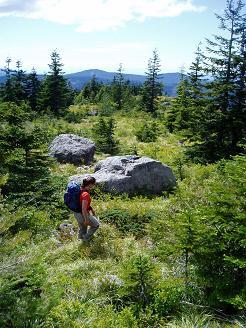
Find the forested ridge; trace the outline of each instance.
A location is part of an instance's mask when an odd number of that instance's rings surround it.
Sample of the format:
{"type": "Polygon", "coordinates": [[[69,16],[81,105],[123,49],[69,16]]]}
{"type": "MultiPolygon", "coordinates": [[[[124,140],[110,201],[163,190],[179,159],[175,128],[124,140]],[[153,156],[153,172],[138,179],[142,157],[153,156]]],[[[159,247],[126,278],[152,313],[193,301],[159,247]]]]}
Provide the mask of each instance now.
{"type": "Polygon", "coordinates": [[[1,278],[0,327],[108,327],[245,327],[246,290],[245,253],[245,168],[245,109],[246,99],[245,76],[246,65],[245,36],[245,6],[242,1],[228,0],[223,15],[217,15],[221,33],[198,45],[189,70],[181,72],[182,76],[175,98],[166,96],[159,78],[162,68],[157,48],[148,62],[145,82],[141,85],[131,83],[123,77],[124,66],[120,64],[113,81],[107,84],[102,83],[94,76],[80,91],[74,90],[64,77],[62,58],[56,49],[51,53],[49,71],[43,80],[39,81],[35,68],[29,73],[25,72],[19,60],[14,67],[10,57],[6,59],[5,82],[0,85],[0,207],[1,278]],[[100,228],[88,244],[77,240],[77,222],[64,203],[63,196],[70,176],[86,173],[93,174],[94,165],[100,160],[114,155],[133,155],[150,157],[171,167],[177,179],[176,187],[159,195],[134,195],[105,193],[98,187],[92,193],[93,204],[100,219],[100,228]],[[82,162],[78,165],[58,162],[48,155],[51,142],[57,135],[68,133],[87,138],[96,143],[96,153],[90,166],[82,162]],[[64,233],[58,228],[63,222],[73,224],[69,233],[64,233]]]}

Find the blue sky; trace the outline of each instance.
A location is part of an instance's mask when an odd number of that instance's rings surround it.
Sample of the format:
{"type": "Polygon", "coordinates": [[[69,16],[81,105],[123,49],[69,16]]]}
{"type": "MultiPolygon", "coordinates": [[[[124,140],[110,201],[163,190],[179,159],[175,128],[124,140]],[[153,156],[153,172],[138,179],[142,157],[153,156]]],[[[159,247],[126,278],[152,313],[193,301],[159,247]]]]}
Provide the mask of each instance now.
{"type": "Polygon", "coordinates": [[[225,8],[226,0],[88,0],[0,0],[0,45],[0,67],[4,67],[6,58],[11,57],[14,65],[17,60],[22,60],[24,70],[30,70],[33,66],[40,73],[47,72],[51,51],[57,49],[61,56],[65,72],[69,73],[94,68],[115,71],[121,62],[125,72],[142,74],[146,71],[148,60],[152,55],[154,48],[158,50],[162,66],[162,72],[170,72],[179,71],[181,66],[188,68],[194,57],[194,53],[200,40],[205,44],[204,39],[218,32],[218,21],[215,17],[214,12],[221,14],[225,8]]]}

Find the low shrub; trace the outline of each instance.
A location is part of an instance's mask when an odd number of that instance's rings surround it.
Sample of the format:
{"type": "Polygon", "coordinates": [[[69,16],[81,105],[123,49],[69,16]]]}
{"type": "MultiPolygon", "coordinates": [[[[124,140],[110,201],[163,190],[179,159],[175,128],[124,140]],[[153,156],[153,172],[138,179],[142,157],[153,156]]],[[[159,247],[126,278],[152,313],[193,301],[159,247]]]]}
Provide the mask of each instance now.
{"type": "Polygon", "coordinates": [[[100,219],[104,222],[112,224],[114,224],[119,231],[123,234],[132,234],[137,237],[142,237],[145,233],[145,228],[146,224],[150,222],[152,218],[151,213],[141,214],[143,215],[136,214],[138,213],[133,214],[126,210],[114,208],[115,209],[110,209],[105,211],[100,215],[100,219]]]}
{"type": "Polygon", "coordinates": [[[70,123],[81,123],[82,119],[86,119],[88,117],[92,115],[97,114],[98,108],[98,106],[97,105],[89,104],[81,104],[79,105],[75,106],[70,106],[67,112],[66,113],[65,119],[70,123]]]}
{"type": "Polygon", "coordinates": [[[148,122],[145,122],[136,132],[136,136],[138,141],[143,142],[154,142],[157,140],[159,132],[158,129],[156,122],[152,121],[148,122]]]}
{"type": "Polygon", "coordinates": [[[164,316],[172,315],[178,312],[181,308],[181,301],[183,297],[184,293],[184,284],[182,280],[183,279],[179,279],[169,278],[171,279],[162,280],[155,289],[154,293],[154,297],[153,306],[156,314],[157,312],[160,317],[164,316]]]}

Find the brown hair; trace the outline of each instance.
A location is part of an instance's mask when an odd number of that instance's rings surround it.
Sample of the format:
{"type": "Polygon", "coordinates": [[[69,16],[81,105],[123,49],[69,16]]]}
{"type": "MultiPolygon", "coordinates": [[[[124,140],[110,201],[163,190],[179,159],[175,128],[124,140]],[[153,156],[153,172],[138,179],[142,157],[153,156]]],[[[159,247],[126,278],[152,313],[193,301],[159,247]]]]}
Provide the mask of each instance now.
{"type": "Polygon", "coordinates": [[[84,188],[89,185],[91,184],[95,184],[96,183],[96,179],[95,178],[91,176],[87,176],[87,177],[83,179],[82,188],[84,188]]]}

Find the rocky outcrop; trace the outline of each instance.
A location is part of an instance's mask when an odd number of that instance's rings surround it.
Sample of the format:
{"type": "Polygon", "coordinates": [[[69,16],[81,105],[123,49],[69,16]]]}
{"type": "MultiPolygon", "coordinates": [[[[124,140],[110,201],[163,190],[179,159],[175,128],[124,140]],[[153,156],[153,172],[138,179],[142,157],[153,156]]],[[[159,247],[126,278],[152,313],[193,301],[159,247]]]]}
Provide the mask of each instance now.
{"type": "MultiPolygon", "coordinates": [[[[93,176],[96,178],[97,184],[101,185],[102,189],[107,192],[123,193],[134,194],[138,193],[142,194],[147,193],[158,194],[163,191],[172,189],[176,185],[176,180],[171,168],[164,164],[151,158],[145,157],[132,156],[117,156],[109,157],[97,163],[93,176]]],[[[75,180],[81,183],[86,175],[78,175],[70,178],[71,180],[75,180]]]]}
{"type": "Polygon", "coordinates": [[[95,145],[90,139],[80,137],[76,135],[70,134],[60,134],[52,141],[49,147],[49,155],[56,158],[60,163],[71,163],[76,165],[85,164],[89,164],[93,159],[95,151],[95,145]]]}

